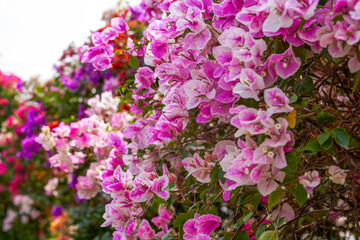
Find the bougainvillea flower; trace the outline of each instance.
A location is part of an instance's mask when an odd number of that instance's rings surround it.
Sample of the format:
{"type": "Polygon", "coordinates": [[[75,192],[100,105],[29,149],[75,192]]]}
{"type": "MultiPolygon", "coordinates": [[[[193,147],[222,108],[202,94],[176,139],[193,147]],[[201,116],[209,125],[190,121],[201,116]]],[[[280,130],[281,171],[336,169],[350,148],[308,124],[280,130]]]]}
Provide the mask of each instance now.
{"type": "Polygon", "coordinates": [[[195,213],[194,219],[187,220],[185,223],[183,228],[185,233],[184,235],[184,239],[188,240],[199,239],[204,239],[202,235],[198,239],[197,236],[203,234],[209,236],[216,228],[220,226],[221,218],[217,216],[211,215],[213,214],[208,214],[200,216],[198,213],[195,213]]]}
{"type": "Polygon", "coordinates": [[[262,77],[255,72],[254,70],[247,68],[243,69],[242,69],[240,74],[238,78],[240,82],[236,84],[234,88],[233,89],[233,93],[239,94],[241,98],[252,98],[256,100],[259,100],[258,94],[260,90],[264,89],[265,87],[264,81],[262,77]]]}
{"type": "Polygon", "coordinates": [[[118,33],[123,33],[129,30],[129,28],[126,21],[123,17],[119,18],[113,18],[111,21],[111,25],[114,30],[118,33]]]}
{"type": "Polygon", "coordinates": [[[135,233],[135,236],[139,237],[142,240],[149,240],[154,239],[155,231],[151,228],[150,224],[147,220],[143,219],[139,228],[136,235],[135,233]]]}
{"type": "Polygon", "coordinates": [[[345,183],[346,178],[347,174],[343,170],[336,166],[330,166],[329,170],[328,168],[328,172],[330,175],[330,180],[335,183],[337,184],[344,185],[345,183]]]}
{"type": "Polygon", "coordinates": [[[286,221],[289,221],[295,218],[295,213],[292,207],[287,203],[284,204],[273,210],[273,211],[271,214],[272,219],[278,219],[285,218],[286,221]]]}
{"type": "Polygon", "coordinates": [[[276,87],[270,89],[266,89],[264,92],[264,98],[265,102],[269,107],[267,110],[267,114],[271,116],[272,115],[276,113],[281,113],[283,112],[288,113],[292,111],[293,109],[294,108],[289,106],[289,100],[286,96],[284,92],[280,89],[276,87]]]}
{"type": "Polygon", "coordinates": [[[189,157],[182,160],[182,163],[185,169],[189,172],[188,176],[193,175],[199,182],[206,183],[210,182],[210,172],[212,168],[214,165],[214,163],[208,162],[200,157],[196,152],[193,157],[189,157]]]}
{"type": "Polygon", "coordinates": [[[272,71],[276,72],[277,75],[282,78],[285,79],[291,76],[296,73],[299,68],[301,64],[301,60],[300,58],[295,56],[292,49],[291,45],[284,53],[280,54],[272,54],[268,60],[269,64],[269,70],[272,71]]]}
{"type": "Polygon", "coordinates": [[[318,171],[314,170],[316,171],[308,172],[307,171],[304,175],[299,177],[299,181],[301,185],[302,184],[307,192],[309,193],[313,191],[313,189],[319,185],[321,180],[320,179],[318,171]]]}

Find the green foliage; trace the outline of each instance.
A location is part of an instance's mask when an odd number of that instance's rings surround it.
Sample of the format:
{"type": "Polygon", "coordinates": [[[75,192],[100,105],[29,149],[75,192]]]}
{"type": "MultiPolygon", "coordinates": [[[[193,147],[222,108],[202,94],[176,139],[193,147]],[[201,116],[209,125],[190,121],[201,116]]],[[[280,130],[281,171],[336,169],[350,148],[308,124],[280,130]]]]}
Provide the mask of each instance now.
{"type": "Polygon", "coordinates": [[[316,119],[317,124],[321,126],[326,125],[337,120],[337,117],[333,116],[328,112],[321,112],[317,114],[316,119]]]}
{"type": "Polygon", "coordinates": [[[312,78],[308,77],[304,77],[306,78],[302,79],[300,83],[294,86],[293,90],[295,94],[300,95],[312,96],[313,94],[314,86],[312,78]]]}
{"type": "Polygon", "coordinates": [[[331,136],[332,136],[337,144],[346,149],[350,148],[349,147],[350,137],[349,135],[344,129],[340,128],[335,128],[330,131],[331,136]]]}
{"type": "Polygon", "coordinates": [[[138,69],[140,66],[140,62],[138,58],[131,56],[130,60],[129,61],[129,65],[133,68],[138,69]]]}
{"type": "Polygon", "coordinates": [[[294,197],[295,197],[296,201],[300,207],[307,201],[307,193],[304,187],[299,182],[297,185],[293,185],[290,189],[290,191],[294,197]]]}
{"type": "Polygon", "coordinates": [[[270,209],[274,207],[274,206],[278,204],[281,199],[282,198],[285,191],[281,188],[278,188],[270,194],[268,198],[268,208],[270,209]]]}

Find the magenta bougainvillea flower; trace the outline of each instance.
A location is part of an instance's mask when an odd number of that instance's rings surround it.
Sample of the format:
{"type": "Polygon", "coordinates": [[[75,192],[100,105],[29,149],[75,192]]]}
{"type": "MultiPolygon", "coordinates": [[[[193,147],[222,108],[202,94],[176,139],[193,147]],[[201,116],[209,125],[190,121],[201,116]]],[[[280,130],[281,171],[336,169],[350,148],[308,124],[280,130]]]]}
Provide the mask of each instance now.
{"type": "Polygon", "coordinates": [[[194,219],[191,219],[185,222],[184,227],[184,239],[190,240],[201,239],[211,239],[209,236],[216,228],[220,226],[221,218],[217,216],[211,215],[213,214],[208,214],[200,216],[200,215],[196,213],[194,217],[194,219]]]}

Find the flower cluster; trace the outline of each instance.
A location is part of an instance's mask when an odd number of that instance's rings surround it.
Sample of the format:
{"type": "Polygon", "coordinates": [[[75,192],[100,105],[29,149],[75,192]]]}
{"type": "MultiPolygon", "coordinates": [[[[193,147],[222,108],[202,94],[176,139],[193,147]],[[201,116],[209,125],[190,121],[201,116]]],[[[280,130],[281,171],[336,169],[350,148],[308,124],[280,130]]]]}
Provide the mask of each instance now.
{"type": "Polygon", "coordinates": [[[85,51],[81,48],[76,48],[70,45],[68,49],[64,51],[63,55],[60,59],[60,64],[55,66],[55,68],[63,85],[72,92],[79,91],[80,87],[87,84],[91,84],[96,87],[98,87],[102,79],[104,79],[103,91],[108,91],[115,90],[118,84],[118,79],[110,72],[102,72],[96,71],[90,63],[79,64],[85,51]]]}
{"type": "MultiPolygon", "coordinates": [[[[340,1],[321,3],[317,1],[253,1],[249,2],[223,1],[219,3],[205,0],[190,1],[180,0],[176,1],[158,1],[158,5],[144,1],[140,5],[153,14],[157,13],[159,17],[152,17],[144,34],[145,43],[137,48],[146,47],[144,59],[135,75],[135,81],[129,83],[131,94],[124,96],[130,104],[130,111],[139,116],[123,132],[129,153],[118,155],[123,161],[121,173],[110,178],[112,183],[120,186],[120,197],[107,189],[108,179],[102,183],[104,191],[112,195],[112,204],[121,202],[117,209],[107,206],[105,217],[107,226],[116,219],[123,219],[112,226],[117,227],[116,237],[130,238],[135,230],[151,229],[148,221],[142,220],[141,225],[133,219],[142,216],[134,205],[133,189],[136,178],[144,173],[156,176],[142,180],[143,188],[149,195],[140,197],[141,201],[149,201],[155,195],[151,183],[158,175],[158,162],[169,164],[175,173],[184,173],[176,167],[183,165],[188,175],[181,180],[188,184],[193,181],[189,176],[194,176],[199,186],[210,183],[215,184],[218,175],[220,189],[215,195],[222,194],[224,202],[231,202],[240,191],[249,194],[255,186],[257,192],[272,199],[274,195],[292,193],[300,205],[296,191],[301,192],[306,200],[326,178],[337,184],[345,184],[346,175],[340,168],[332,167],[328,170],[329,178],[325,177],[326,171],[304,169],[300,178],[294,176],[298,166],[297,152],[315,154],[321,149],[328,152],[334,141],[344,147],[338,138],[343,129],[326,130],[316,143],[319,149],[314,150],[314,140],[301,149],[296,141],[303,133],[290,130],[301,125],[297,123],[295,107],[302,109],[308,103],[303,96],[313,96],[314,85],[326,81],[321,69],[308,65],[324,53],[331,57],[348,59],[350,72],[357,72],[358,57],[357,2],[343,8],[347,3],[340,1]],[[323,144],[331,142],[330,148],[323,144]],[[312,77],[321,81],[316,82],[312,77]]],[[[275,225],[282,218],[286,222],[295,218],[295,206],[278,200],[275,204],[268,202],[272,213],[263,213],[263,218],[275,225]]],[[[205,236],[195,225],[199,224],[195,220],[183,224],[187,239],[207,239],[214,229],[208,228],[204,230],[205,236]]],[[[94,49],[109,46],[106,33],[102,34],[93,34],[94,49]]],[[[106,62],[99,70],[109,69],[113,56],[111,50],[106,62]]],[[[351,101],[348,96],[337,99],[341,101],[351,101]]],[[[112,27],[120,21],[115,17],[112,27]]],[[[133,48],[128,47],[129,54],[133,54],[133,48]]],[[[253,225],[258,224],[257,220],[252,220],[253,225]]],[[[329,90],[319,85],[318,89],[329,90]]],[[[149,230],[148,237],[155,233],[149,230]]],[[[125,85],[121,92],[127,92],[125,85]]],[[[195,219],[201,218],[196,212],[195,219]]],[[[142,56],[142,50],[136,56],[142,56]]],[[[195,200],[193,207],[198,205],[195,200]]]]}
{"type": "MultiPolygon", "coordinates": [[[[105,92],[100,96],[96,96],[88,100],[88,104],[94,108],[87,109],[91,117],[81,119],[68,125],[62,122],[60,125],[50,130],[49,126],[44,126],[41,133],[35,140],[42,145],[47,152],[56,148],[56,153],[48,159],[51,167],[60,169],[71,176],[77,168],[87,160],[89,155],[88,150],[97,157],[92,158],[96,162],[92,162],[86,172],[86,176],[78,176],[76,185],[77,195],[80,199],[89,199],[94,197],[99,191],[99,182],[102,172],[107,169],[106,165],[109,164],[107,158],[111,150],[111,146],[109,146],[110,136],[112,129],[110,125],[111,117],[117,117],[120,113],[116,114],[117,106],[120,99],[112,97],[111,92],[105,92]]],[[[58,184],[58,179],[53,177],[46,186],[45,189],[48,194],[56,193],[56,188],[58,184]]]]}

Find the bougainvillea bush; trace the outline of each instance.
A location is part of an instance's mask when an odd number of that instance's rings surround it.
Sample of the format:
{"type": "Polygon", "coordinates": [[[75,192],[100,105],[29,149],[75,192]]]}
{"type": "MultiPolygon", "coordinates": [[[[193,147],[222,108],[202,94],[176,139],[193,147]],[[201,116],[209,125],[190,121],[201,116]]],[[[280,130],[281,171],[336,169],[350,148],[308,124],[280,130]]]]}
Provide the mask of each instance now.
{"type": "Polygon", "coordinates": [[[81,239],[111,239],[110,231],[114,240],[137,239],[186,239],[190,240],[227,239],[335,239],[360,237],[359,210],[360,110],[360,2],[352,0],[251,0],[247,1],[227,0],[222,1],[202,0],[145,0],[137,7],[112,12],[108,17],[106,26],[91,34],[91,41],[80,48],[69,47],[57,66],[58,74],[55,81],[35,90],[33,101],[39,102],[39,113],[43,112],[47,123],[39,121],[36,132],[24,132],[18,157],[34,156],[48,167],[47,183],[41,185],[45,199],[51,203],[53,220],[49,227],[54,237],[81,239]],[[33,147],[26,149],[29,136],[32,144],[42,146],[42,150],[33,147]]]}
{"type": "MultiPolygon", "coordinates": [[[[359,39],[360,2],[352,1],[242,1],[180,0],[176,1],[145,1],[139,7],[149,23],[143,39],[128,45],[127,53],[145,56],[143,61],[133,63],[139,71],[120,88],[121,98],[129,104],[133,122],[121,132],[123,136],[112,138],[114,155],[119,163],[112,176],[102,176],[102,189],[113,198],[105,207],[104,225],[115,228],[114,239],[172,239],[241,239],[312,238],[316,236],[325,239],[359,234],[358,205],[358,173],[359,147],[358,143],[359,95],[358,89],[360,64],[359,39]]],[[[114,49],[114,34],[129,31],[124,18],[112,19],[112,26],[99,33],[93,34],[93,47],[88,49],[85,61],[92,63],[97,70],[108,69],[117,53],[114,49]]]]}
{"type": "Polygon", "coordinates": [[[47,236],[48,218],[49,217],[47,204],[43,197],[42,186],[46,183],[42,176],[44,172],[42,164],[33,161],[40,150],[41,146],[35,140],[37,132],[44,123],[44,115],[39,104],[27,100],[23,91],[24,86],[20,78],[12,74],[8,74],[0,72],[0,122],[1,126],[0,137],[0,197],[1,201],[0,208],[0,234],[3,238],[18,239],[26,238],[29,239],[36,239],[47,236]]]}

